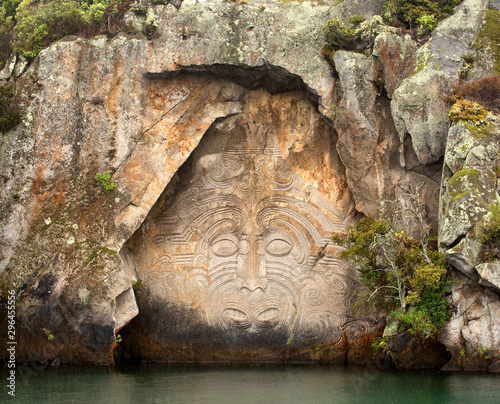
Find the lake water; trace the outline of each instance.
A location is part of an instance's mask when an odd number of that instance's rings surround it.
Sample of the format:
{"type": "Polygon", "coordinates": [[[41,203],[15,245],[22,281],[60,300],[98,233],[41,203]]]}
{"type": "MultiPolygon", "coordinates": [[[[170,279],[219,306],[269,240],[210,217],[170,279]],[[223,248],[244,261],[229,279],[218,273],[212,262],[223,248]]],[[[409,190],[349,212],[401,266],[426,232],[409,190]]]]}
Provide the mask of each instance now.
{"type": "MultiPolygon", "coordinates": [[[[359,367],[344,367],[291,365],[285,366],[256,365],[236,366],[210,366],[186,365],[182,366],[138,365],[114,368],[98,367],[63,367],[39,369],[24,367],[17,368],[15,399],[7,394],[7,383],[3,383],[3,393],[0,397],[0,403],[83,403],[87,404],[112,403],[124,404],[133,403],[214,403],[218,404],[233,403],[309,404],[320,403],[420,403],[450,403],[500,404],[500,374],[472,373],[411,372],[381,371],[373,366],[359,367]]],[[[2,380],[6,381],[6,369],[2,369],[2,380]]]]}

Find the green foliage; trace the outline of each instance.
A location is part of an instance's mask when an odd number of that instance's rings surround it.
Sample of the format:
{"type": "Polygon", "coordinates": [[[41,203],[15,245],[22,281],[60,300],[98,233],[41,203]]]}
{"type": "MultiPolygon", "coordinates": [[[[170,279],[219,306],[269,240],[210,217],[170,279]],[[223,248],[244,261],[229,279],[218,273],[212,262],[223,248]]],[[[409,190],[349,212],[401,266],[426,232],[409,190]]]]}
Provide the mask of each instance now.
{"type": "Polygon", "coordinates": [[[373,248],[377,240],[377,236],[386,234],[388,231],[388,221],[375,219],[371,217],[364,217],[358,223],[356,227],[351,227],[347,233],[346,241],[349,245],[349,248],[342,252],[342,258],[355,262],[358,266],[362,281],[370,288],[374,288],[381,280],[385,280],[386,274],[383,267],[379,261],[377,251],[373,248]]]}
{"type": "Polygon", "coordinates": [[[112,182],[111,181],[111,177],[108,170],[103,173],[96,173],[95,178],[94,176],[95,181],[99,183],[100,185],[97,189],[99,193],[102,192],[101,185],[104,190],[109,191],[113,190],[116,186],[116,183],[112,182]]]}
{"type": "Polygon", "coordinates": [[[17,23],[15,29],[18,39],[15,49],[29,59],[34,58],[41,50],[45,46],[65,36],[76,32],[85,26],[86,22],[86,15],[79,3],[75,0],[22,0],[19,5],[16,11],[16,19],[17,23]]]}
{"type": "Polygon", "coordinates": [[[490,205],[490,213],[488,217],[482,222],[478,225],[477,238],[483,245],[500,244],[500,205],[495,203],[490,205]]]}
{"type": "Polygon", "coordinates": [[[0,0],[0,21],[4,21],[10,17],[15,17],[16,13],[16,10],[21,0],[0,0]]]}
{"type": "Polygon", "coordinates": [[[419,33],[424,34],[426,34],[432,32],[437,25],[437,23],[436,19],[434,15],[423,15],[416,19],[416,22],[420,24],[419,31],[419,33]]]}
{"type": "Polygon", "coordinates": [[[404,314],[400,313],[399,319],[400,323],[400,330],[405,330],[409,332],[413,335],[417,337],[422,341],[426,340],[426,339],[435,337],[441,328],[440,325],[436,324],[431,318],[426,311],[420,310],[413,310],[404,314]]]}
{"type": "Polygon", "coordinates": [[[52,334],[50,330],[43,328],[43,330],[46,335],[49,342],[50,342],[55,338],[53,334],[52,334]]]}
{"type": "Polygon", "coordinates": [[[0,68],[2,68],[10,54],[15,51],[30,59],[35,58],[43,48],[67,35],[73,34],[92,35],[103,33],[115,33],[125,27],[123,21],[119,22],[130,5],[131,0],[0,0],[0,47],[0,68]]]}
{"type": "Polygon", "coordinates": [[[88,6],[88,13],[91,19],[92,20],[98,23],[101,22],[104,17],[108,1],[106,0],[97,0],[88,6]]]}
{"type": "Polygon", "coordinates": [[[0,39],[1,37],[0,46],[0,69],[3,69],[8,58],[12,52],[13,48],[14,33],[15,19],[14,20],[16,9],[20,0],[0,0],[0,39]]]}
{"type": "MultiPolygon", "coordinates": [[[[377,300],[378,307],[385,308],[391,321],[396,322],[398,331],[408,331],[422,341],[435,337],[442,328],[449,317],[446,295],[449,291],[446,267],[443,256],[437,249],[428,246],[429,235],[423,234],[420,239],[415,239],[407,234],[393,221],[383,220],[366,217],[359,221],[358,225],[349,229],[344,239],[336,237],[335,241],[347,247],[340,256],[357,264],[360,281],[368,288],[358,297],[357,306],[361,304],[368,308],[373,308],[372,300],[377,300]]],[[[386,339],[380,339],[373,346],[377,349],[387,349],[386,339]]]]}
{"type": "Polygon", "coordinates": [[[387,0],[384,4],[382,11],[382,16],[387,23],[399,22],[405,24],[406,27],[412,29],[420,25],[426,27],[430,32],[442,20],[452,13],[454,9],[462,0],[387,0]]]}
{"type": "Polygon", "coordinates": [[[329,20],[325,26],[323,26],[323,31],[325,35],[327,46],[333,50],[338,50],[343,49],[356,51],[358,47],[358,39],[355,33],[355,27],[341,23],[337,17],[333,19],[329,20]]]}
{"type": "Polygon", "coordinates": [[[388,348],[387,338],[379,337],[378,337],[374,339],[374,341],[371,346],[375,354],[379,353],[381,350],[383,353],[387,352],[388,348]]]}
{"type": "Polygon", "coordinates": [[[407,303],[422,304],[426,300],[433,300],[427,298],[435,291],[439,291],[443,286],[443,280],[446,276],[446,268],[440,265],[432,264],[428,264],[426,265],[419,265],[415,268],[414,273],[410,280],[410,284],[412,289],[408,294],[407,303]]]}
{"type": "Polygon", "coordinates": [[[366,18],[362,16],[353,16],[349,18],[349,22],[354,25],[357,26],[359,25],[366,20],[366,18]]]}
{"type": "Polygon", "coordinates": [[[134,280],[132,280],[132,287],[134,292],[137,292],[141,290],[142,286],[142,282],[140,279],[136,281],[134,280]]]}
{"type": "Polygon", "coordinates": [[[20,111],[18,107],[14,102],[14,89],[13,85],[9,85],[5,86],[0,86],[0,132],[5,132],[11,129],[21,122],[21,118],[20,111]]]}
{"type": "Polygon", "coordinates": [[[474,125],[486,125],[487,123],[486,119],[487,111],[479,104],[475,102],[464,99],[460,99],[451,106],[448,116],[450,121],[455,122],[462,120],[470,123],[474,125]]]}

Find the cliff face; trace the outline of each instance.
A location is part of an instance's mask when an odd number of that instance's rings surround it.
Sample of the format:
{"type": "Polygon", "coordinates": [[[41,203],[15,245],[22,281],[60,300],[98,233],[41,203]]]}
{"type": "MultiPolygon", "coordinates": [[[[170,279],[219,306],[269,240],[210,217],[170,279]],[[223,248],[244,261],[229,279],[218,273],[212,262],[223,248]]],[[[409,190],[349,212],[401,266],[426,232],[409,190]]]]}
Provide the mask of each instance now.
{"type": "MultiPolygon", "coordinates": [[[[334,69],[320,56],[324,38],[321,28],[329,19],[362,14],[369,18],[380,11],[380,2],[350,1],[334,5],[263,3],[194,2],[132,9],[125,18],[140,32],[145,26],[156,27],[145,35],[86,38],[68,37],[44,50],[23,74],[19,62],[5,68],[2,77],[16,83],[16,99],[24,106],[23,123],[1,137],[0,149],[1,206],[0,273],[18,293],[18,361],[27,362],[61,361],[110,364],[117,332],[135,318],[125,331],[131,338],[127,348],[136,356],[156,360],[310,360],[336,362],[362,362],[371,357],[369,343],[384,330],[381,316],[351,316],[350,308],[357,286],[354,268],[339,258],[339,249],[327,243],[333,231],[344,231],[357,213],[377,215],[384,198],[402,202],[405,186],[421,184],[430,226],[440,226],[440,243],[458,270],[451,299],[459,306],[440,341],[453,351],[452,368],[468,367],[459,351],[475,352],[485,346],[491,354],[500,348],[497,261],[474,260],[472,235],[468,235],[485,210],[455,223],[456,211],[484,209],[498,198],[495,140],[474,140],[461,123],[449,129],[447,96],[459,79],[463,55],[473,45],[489,2],[468,0],[439,25],[426,45],[392,32],[376,32],[371,56],[338,50],[334,56],[334,69]],[[458,202],[451,197],[457,174],[465,169],[477,170],[485,195],[458,202]],[[140,279],[142,287],[134,293],[131,283],[140,279]]],[[[477,368],[497,369],[496,358],[471,358],[477,368]]],[[[418,367],[418,359],[407,366],[418,367]]]]}

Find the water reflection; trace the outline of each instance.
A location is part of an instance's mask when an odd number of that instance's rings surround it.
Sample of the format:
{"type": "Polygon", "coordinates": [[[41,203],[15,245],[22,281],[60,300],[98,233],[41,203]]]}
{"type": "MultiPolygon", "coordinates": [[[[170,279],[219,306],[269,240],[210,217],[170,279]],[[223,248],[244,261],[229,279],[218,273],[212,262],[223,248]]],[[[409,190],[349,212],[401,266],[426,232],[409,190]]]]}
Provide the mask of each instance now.
{"type": "MultiPolygon", "coordinates": [[[[421,404],[470,403],[483,404],[500,402],[500,374],[379,371],[374,367],[284,366],[173,366],[144,365],[116,368],[94,367],[68,367],[40,369],[24,367],[17,368],[16,403],[124,403],[214,403],[218,404],[233,403],[285,403],[289,404],[302,403],[417,403],[421,404]]],[[[7,392],[5,386],[1,402],[7,402],[7,392]]],[[[6,374],[5,369],[1,371],[3,380],[6,374]]]]}

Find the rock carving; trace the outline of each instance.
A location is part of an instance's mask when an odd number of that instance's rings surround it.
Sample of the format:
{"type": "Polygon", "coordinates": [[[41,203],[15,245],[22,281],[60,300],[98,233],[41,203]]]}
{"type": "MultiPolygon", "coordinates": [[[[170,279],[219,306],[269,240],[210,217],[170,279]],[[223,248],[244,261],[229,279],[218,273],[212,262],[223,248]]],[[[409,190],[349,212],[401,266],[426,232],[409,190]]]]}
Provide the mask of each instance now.
{"type": "MultiPolygon", "coordinates": [[[[274,134],[263,124],[236,125],[220,153],[202,155],[194,165],[193,175],[188,187],[165,198],[153,217],[146,220],[143,240],[137,242],[137,268],[152,301],[164,308],[164,313],[158,313],[160,339],[173,342],[206,343],[211,340],[224,344],[302,347],[318,344],[343,345],[353,320],[348,318],[355,286],[354,269],[338,257],[340,251],[330,244],[331,233],[345,230],[346,215],[330,201],[291,170],[283,160],[274,134]]],[[[369,325],[361,324],[364,333],[369,325]]]]}

